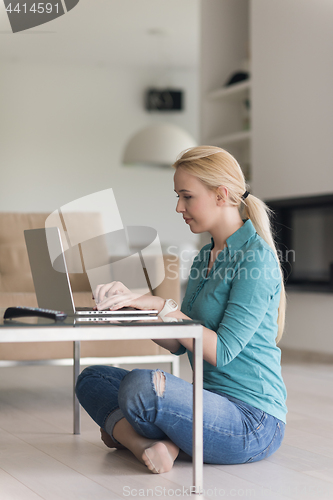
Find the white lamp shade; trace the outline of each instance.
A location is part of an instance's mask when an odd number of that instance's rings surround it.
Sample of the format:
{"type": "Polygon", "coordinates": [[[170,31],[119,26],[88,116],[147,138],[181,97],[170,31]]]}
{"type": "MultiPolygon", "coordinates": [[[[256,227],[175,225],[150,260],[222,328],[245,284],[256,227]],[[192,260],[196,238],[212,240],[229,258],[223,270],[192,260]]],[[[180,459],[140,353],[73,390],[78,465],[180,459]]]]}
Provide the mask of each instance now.
{"type": "Polygon", "coordinates": [[[180,127],[172,124],[163,123],[158,123],[147,127],[136,133],[128,142],[125,149],[123,160],[124,164],[133,164],[137,163],[151,165],[162,166],[166,166],[170,167],[176,160],[179,154],[184,150],[193,147],[197,145],[192,136],[180,127]]]}

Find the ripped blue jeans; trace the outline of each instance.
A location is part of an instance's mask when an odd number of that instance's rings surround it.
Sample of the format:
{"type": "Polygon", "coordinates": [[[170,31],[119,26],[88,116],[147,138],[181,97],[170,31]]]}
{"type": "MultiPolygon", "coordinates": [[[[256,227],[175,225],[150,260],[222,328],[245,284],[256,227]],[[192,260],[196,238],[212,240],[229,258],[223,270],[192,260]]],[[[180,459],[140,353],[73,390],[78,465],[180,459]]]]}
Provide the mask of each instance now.
{"type": "MultiPolygon", "coordinates": [[[[150,439],[159,440],[169,439],[187,454],[192,456],[192,428],[193,388],[192,384],[161,370],[136,369],[131,371],[119,368],[106,366],[92,366],[83,370],[78,379],[76,387],[76,394],[82,406],[97,424],[111,436],[115,424],[125,416],[137,433],[150,439]]],[[[285,424],[278,419],[233,397],[203,390],[203,422],[204,462],[214,464],[235,464],[258,461],[269,456],[279,448],[284,436],[285,424]]]]}

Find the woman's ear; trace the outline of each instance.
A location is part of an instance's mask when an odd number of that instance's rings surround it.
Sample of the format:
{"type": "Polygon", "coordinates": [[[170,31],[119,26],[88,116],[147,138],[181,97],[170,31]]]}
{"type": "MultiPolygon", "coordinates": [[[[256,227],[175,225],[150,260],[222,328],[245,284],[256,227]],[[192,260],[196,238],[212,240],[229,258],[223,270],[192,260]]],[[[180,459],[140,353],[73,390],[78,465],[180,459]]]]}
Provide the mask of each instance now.
{"type": "Polygon", "coordinates": [[[225,203],[228,196],[228,190],[227,188],[223,186],[219,186],[216,191],[216,200],[218,205],[220,206],[224,204],[225,203]]]}

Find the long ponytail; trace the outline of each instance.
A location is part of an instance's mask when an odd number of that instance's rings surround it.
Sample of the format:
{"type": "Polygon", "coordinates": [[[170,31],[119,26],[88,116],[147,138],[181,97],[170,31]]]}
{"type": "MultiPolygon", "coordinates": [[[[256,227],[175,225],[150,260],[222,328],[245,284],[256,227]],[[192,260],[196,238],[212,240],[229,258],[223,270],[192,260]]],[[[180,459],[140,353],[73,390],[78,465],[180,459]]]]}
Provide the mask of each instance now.
{"type": "Polygon", "coordinates": [[[210,189],[217,189],[220,185],[225,186],[228,190],[228,196],[230,204],[238,207],[241,217],[244,215],[251,220],[256,231],[266,242],[273,250],[279,266],[281,277],[281,291],[277,322],[278,326],[278,333],[276,339],[277,344],[282,337],[285,325],[286,301],[286,295],[283,276],[283,272],[274,241],[270,219],[271,211],[267,205],[260,199],[250,194],[244,200],[242,196],[247,189],[243,172],[235,158],[229,153],[221,148],[210,146],[199,146],[187,150],[182,153],[173,166],[176,169],[180,167],[203,182],[210,189]]]}
{"type": "Polygon", "coordinates": [[[271,217],[272,211],[263,201],[251,194],[249,194],[245,200],[242,200],[242,204],[240,208],[241,214],[245,212],[245,216],[251,220],[256,231],[266,242],[273,250],[278,263],[281,275],[281,290],[280,301],[278,311],[278,317],[277,321],[278,325],[278,332],[276,340],[277,344],[281,340],[285,326],[286,304],[286,295],[283,276],[283,273],[273,236],[271,217]]]}

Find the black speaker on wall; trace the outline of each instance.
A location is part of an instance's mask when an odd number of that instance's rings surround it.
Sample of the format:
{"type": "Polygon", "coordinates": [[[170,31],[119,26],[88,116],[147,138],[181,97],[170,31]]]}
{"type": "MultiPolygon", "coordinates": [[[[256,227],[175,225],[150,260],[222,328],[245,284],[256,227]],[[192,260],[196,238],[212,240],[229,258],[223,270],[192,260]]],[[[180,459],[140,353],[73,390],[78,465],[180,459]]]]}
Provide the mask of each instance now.
{"type": "Polygon", "coordinates": [[[151,88],[146,90],[145,97],[145,109],[149,111],[183,111],[183,90],[167,89],[161,89],[151,88]]]}

